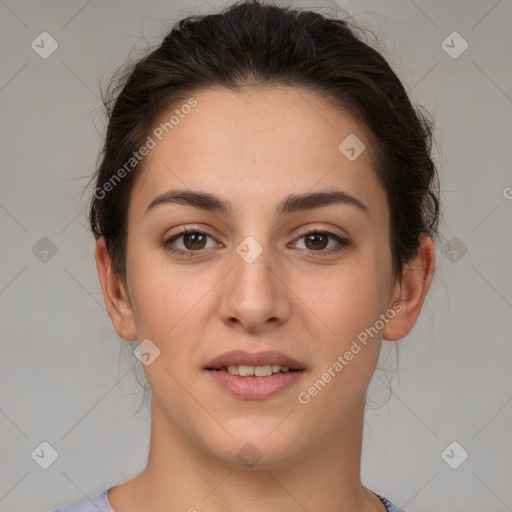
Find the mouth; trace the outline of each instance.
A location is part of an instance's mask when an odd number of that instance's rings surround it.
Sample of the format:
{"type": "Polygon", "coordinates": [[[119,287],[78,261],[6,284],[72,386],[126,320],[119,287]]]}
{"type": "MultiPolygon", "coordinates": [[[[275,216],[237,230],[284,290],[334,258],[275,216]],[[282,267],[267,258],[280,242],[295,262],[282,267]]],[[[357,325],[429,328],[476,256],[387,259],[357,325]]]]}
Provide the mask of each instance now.
{"type": "Polygon", "coordinates": [[[268,352],[251,353],[240,351],[233,351],[221,355],[207,364],[204,368],[214,381],[224,392],[241,399],[250,400],[265,399],[285,390],[297,382],[306,370],[304,365],[290,357],[278,352],[268,352]]]}
{"type": "Polygon", "coordinates": [[[299,372],[305,371],[302,369],[296,369],[285,366],[272,364],[260,365],[256,366],[250,365],[234,365],[224,366],[220,368],[206,368],[207,370],[228,372],[233,375],[244,377],[267,377],[278,373],[299,372]]]}
{"type": "Polygon", "coordinates": [[[227,371],[235,375],[250,376],[254,375],[259,376],[266,376],[272,373],[284,372],[302,370],[306,369],[304,365],[290,356],[276,351],[265,351],[254,353],[238,350],[234,350],[223,354],[215,358],[206,365],[205,369],[212,370],[227,371]]]}

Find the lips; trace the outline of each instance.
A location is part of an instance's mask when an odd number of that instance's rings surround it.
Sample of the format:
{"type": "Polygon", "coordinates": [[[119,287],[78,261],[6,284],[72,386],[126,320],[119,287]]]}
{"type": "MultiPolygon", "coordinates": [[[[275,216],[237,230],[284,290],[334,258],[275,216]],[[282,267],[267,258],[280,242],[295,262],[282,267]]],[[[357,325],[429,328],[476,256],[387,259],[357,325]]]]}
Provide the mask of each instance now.
{"type": "Polygon", "coordinates": [[[277,351],[265,351],[252,353],[245,351],[235,350],[223,354],[210,361],[204,368],[205,372],[212,381],[231,396],[244,400],[259,400],[268,399],[281,393],[297,384],[303,376],[306,370],[305,365],[291,357],[277,351]]]}
{"type": "Polygon", "coordinates": [[[257,366],[278,365],[289,368],[291,370],[306,370],[305,366],[293,358],[277,351],[266,351],[255,353],[245,352],[247,351],[234,350],[223,354],[210,361],[204,368],[208,370],[220,370],[232,366],[257,366]]]}

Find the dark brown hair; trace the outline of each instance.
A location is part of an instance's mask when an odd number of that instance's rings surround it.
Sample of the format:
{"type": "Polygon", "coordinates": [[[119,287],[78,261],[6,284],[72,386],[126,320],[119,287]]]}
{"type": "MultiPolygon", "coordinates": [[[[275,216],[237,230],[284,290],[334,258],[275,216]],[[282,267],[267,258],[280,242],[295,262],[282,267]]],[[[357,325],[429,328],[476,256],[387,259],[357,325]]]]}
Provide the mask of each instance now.
{"type": "Polygon", "coordinates": [[[262,4],[256,0],[235,3],[219,14],[187,17],[176,24],[158,47],[136,62],[122,68],[113,78],[103,98],[108,118],[108,127],[97,170],[93,178],[96,188],[90,204],[89,223],[95,238],[104,236],[116,271],[126,280],[126,249],[128,204],[135,180],[142,170],[144,161],[135,164],[119,179],[119,171],[145,143],[156,123],[163,115],[191,96],[193,92],[210,87],[224,87],[236,91],[245,87],[274,86],[301,87],[319,95],[350,114],[363,125],[371,138],[371,153],[374,170],[387,195],[390,214],[390,240],[394,274],[400,277],[404,264],[418,253],[421,233],[436,238],[439,213],[439,186],[436,168],[431,156],[433,122],[417,107],[413,107],[401,82],[382,55],[355,35],[359,27],[351,27],[346,20],[330,18],[315,12],[262,4]]]}

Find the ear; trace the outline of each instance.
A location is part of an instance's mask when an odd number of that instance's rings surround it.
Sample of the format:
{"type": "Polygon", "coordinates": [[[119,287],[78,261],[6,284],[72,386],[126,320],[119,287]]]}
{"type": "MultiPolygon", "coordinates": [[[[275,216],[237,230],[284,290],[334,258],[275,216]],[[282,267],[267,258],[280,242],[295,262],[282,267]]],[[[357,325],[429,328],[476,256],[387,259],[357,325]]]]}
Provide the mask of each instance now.
{"type": "Polygon", "coordinates": [[[125,340],[135,340],[137,337],[132,307],[122,279],[113,268],[110,255],[106,246],[105,238],[102,236],[97,240],[95,250],[95,256],[98,274],[106,306],[113,325],[118,335],[125,340]]]}
{"type": "Polygon", "coordinates": [[[420,248],[416,257],[405,266],[401,278],[396,282],[390,305],[396,313],[383,330],[383,339],[391,341],[396,341],[406,336],[412,329],[419,315],[434,274],[435,262],[435,249],[432,239],[425,235],[421,235],[420,248]]]}

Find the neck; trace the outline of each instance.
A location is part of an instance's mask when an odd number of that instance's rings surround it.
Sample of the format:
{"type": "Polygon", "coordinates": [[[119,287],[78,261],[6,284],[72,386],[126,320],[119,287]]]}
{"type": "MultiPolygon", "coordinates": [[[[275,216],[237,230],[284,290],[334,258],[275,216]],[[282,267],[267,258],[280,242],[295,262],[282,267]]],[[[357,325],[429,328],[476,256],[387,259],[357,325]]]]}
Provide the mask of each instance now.
{"type": "Polygon", "coordinates": [[[258,464],[251,468],[244,468],[215,458],[201,445],[183,437],[178,430],[174,429],[157,405],[152,402],[151,415],[151,440],[147,466],[141,473],[131,480],[114,488],[107,496],[115,512],[145,511],[161,512],[171,510],[220,512],[242,510],[249,512],[258,512],[270,510],[340,512],[357,510],[361,512],[385,511],[385,507],[375,495],[361,484],[360,477],[361,444],[364,415],[364,402],[357,407],[336,437],[326,439],[284,466],[258,469],[258,464]]]}

